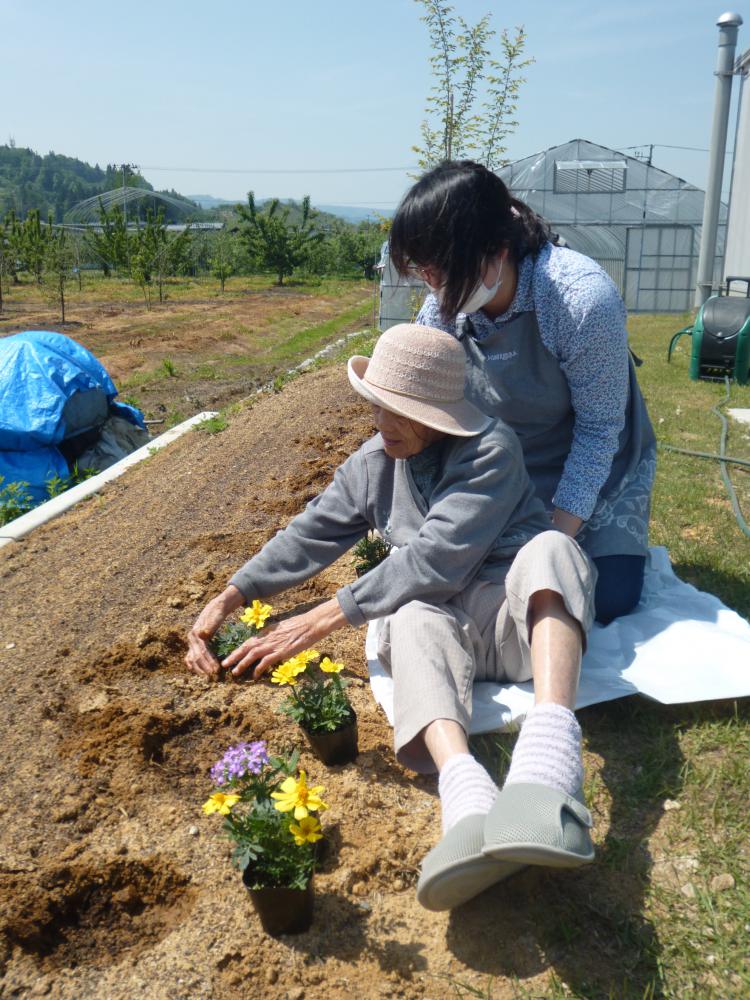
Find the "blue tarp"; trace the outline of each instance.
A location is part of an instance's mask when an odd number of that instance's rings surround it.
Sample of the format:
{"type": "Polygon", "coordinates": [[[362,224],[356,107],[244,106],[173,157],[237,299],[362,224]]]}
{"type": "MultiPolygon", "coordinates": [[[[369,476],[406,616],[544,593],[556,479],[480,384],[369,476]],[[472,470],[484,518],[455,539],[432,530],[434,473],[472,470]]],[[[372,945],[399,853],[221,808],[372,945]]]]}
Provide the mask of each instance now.
{"type": "Polygon", "coordinates": [[[0,451],[0,490],[11,483],[18,482],[27,483],[28,487],[25,491],[36,502],[46,500],[48,496],[46,484],[57,476],[62,479],[66,478],[70,472],[67,462],[56,447],[50,446],[24,451],[0,451]]]}
{"type": "Polygon", "coordinates": [[[46,480],[58,475],[65,477],[69,470],[63,457],[55,446],[73,434],[100,426],[108,409],[144,429],[143,415],[136,408],[114,402],[117,390],[106,370],[91,352],[67,336],[50,331],[26,331],[0,339],[0,474],[5,482],[26,481],[35,500],[46,499],[46,480]],[[75,402],[86,401],[83,406],[65,406],[78,393],[75,402]],[[73,412],[77,421],[75,428],[67,426],[73,412]],[[87,411],[92,415],[87,425],[87,411]]]}

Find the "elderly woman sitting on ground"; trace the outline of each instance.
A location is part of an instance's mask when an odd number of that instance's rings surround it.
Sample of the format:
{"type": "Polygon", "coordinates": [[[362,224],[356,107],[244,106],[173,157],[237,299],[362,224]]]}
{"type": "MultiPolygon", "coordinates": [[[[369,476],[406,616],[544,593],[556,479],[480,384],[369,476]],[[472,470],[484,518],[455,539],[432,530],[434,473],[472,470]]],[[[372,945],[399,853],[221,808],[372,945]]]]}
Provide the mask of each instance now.
{"type": "Polygon", "coordinates": [[[582,802],[581,731],[573,714],[583,645],[592,621],[593,567],[575,541],[554,528],[530,485],[518,439],[502,421],[488,418],[464,398],[465,358],[460,344],[449,334],[426,327],[400,324],[380,336],[371,359],[351,357],[348,374],[354,389],[370,402],[377,433],[337,469],[332,483],[236,573],[226,590],[206,606],[189,634],[188,668],[199,675],[213,676],[221,669],[206,643],[230,613],[257,598],[268,598],[311,577],[338,558],[374,528],[397,548],[381,564],[316,608],[290,618],[246,642],[221,663],[236,676],[248,673],[256,680],[275,665],[316,644],[338,628],[384,618],[377,655],[394,680],[395,750],[399,762],[419,772],[437,772],[444,836],[424,860],[417,891],[419,901],[430,910],[453,908],[527,864],[573,867],[593,860],[589,814],[582,802]],[[502,791],[468,749],[473,680],[522,681],[533,677],[536,703],[522,727],[502,791]]]}

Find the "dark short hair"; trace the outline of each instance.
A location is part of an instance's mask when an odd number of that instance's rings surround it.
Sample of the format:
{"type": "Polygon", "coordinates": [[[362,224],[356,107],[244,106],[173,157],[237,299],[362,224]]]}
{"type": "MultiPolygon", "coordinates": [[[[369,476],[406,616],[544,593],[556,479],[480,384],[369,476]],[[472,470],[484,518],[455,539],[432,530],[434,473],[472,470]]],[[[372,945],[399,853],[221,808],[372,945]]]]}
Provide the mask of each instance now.
{"type": "Polygon", "coordinates": [[[550,230],[546,222],[524,203],[512,197],[503,181],[486,167],[469,160],[443,162],[422,176],[404,196],[393,219],[390,237],[390,256],[399,273],[405,276],[410,265],[436,268],[445,278],[441,300],[441,310],[446,318],[452,318],[475,287],[485,260],[508,247],[516,261],[529,253],[536,253],[550,239],[550,230]]]}

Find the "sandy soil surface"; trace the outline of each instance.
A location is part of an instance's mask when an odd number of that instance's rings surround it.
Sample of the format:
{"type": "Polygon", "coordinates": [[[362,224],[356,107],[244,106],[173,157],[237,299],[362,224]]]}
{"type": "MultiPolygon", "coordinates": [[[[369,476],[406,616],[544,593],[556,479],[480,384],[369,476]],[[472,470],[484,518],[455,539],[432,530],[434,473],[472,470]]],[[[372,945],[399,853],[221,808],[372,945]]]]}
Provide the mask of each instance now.
{"type": "MultiPolygon", "coordinates": [[[[0,550],[0,655],[3,673],[0,803],[0,996],[111,1000],[130,998],[324,998],[375,997],[435,998],[459,994],[459,982],[493,998],[546,995],[554,972],[595,982],[628,976],[628,962],[618,956],[611,899],[618,895],[621,912],[637,911],[639,877],[602,904],[600,866],[578,873],[525,872],[450,914],[429,914],[416,903],[414,885],[422,857],[440,836],[435,781],[406,772],[394,762],[390,729],[365,682],[364,632],[348,629],[332,635],[327,648],[349,665],[360,728],[360,755],[355,764],[327,769],[304,748],[302,761],[313,781],[326,785],[328,850],[316,875],[315,921],[309,933],[277,940],[264,936],[215,817],[204,817],[199,807],[211,790],[208,769],[228,745],[242,739],[267,738],[276,750],[301,742],[296,726],[275,711],[283,694],[268,683],[208,683],[184,669],[185,633],[206,600],[222,589],[230,573],[325,485],[337,464],[370,433],[365,407],[352,394],[341,365],[305,375],[240,412],[220,435],[191,433],[24,541],[0,550]],[[567,920],[549,928],[552,910],[567,920]]],[[[275,603],[281,611],[327,597],[354,574],[349,558],[275,603]]],[[[598,795],[596,836],[601,843],[610,824],[606,795],[598,795]]],[[[590,751],[586,761],[594,774],[602,761],[590,751]]]]}

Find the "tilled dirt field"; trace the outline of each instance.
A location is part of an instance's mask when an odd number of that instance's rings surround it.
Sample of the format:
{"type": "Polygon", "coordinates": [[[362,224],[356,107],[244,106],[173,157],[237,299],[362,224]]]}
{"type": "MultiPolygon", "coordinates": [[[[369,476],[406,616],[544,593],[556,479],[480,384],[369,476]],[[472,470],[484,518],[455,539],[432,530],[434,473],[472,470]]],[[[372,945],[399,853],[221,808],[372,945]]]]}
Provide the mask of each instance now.
{"type": "Polygon", "coordinates": [[[147,310],[133,285],[113,278],[85,285],[84,299],[72,295],[64,325],[58,313],[33,284],[11,291],[0,314],[0,336],[24,330],[41,329],[59,331],[84,345],[103,363],[123,397],[139,406],[150,420],[163,420],[167,426],[202,410],[217,409],[246,396],[332,340],[372,323],[374,283],[357,280],[323,282],[319,287],[299,282],[279,287],[259,279],[236,278],[228,283],[225,295],[218,294],[216,282],[175,280],[168,290],[176,296],[147,310]],[[299,335],[331,322],[336,330],[296,343],[299,335]]]}
{"type": "MultiPolygon", "coordinates": [[[[414,886],[422,856],[440,838],[435,779],[416,777],[394,763],[390,729],[365,683],[364,632],[347,629],[333,635],[326,647],[351,670],[353,699],[360,723],[360,755],[355,764],[327,769],[303,749],[302,761],[313,781],[326,786],[328,848],[316,876],[315,922],[309,933],[276,941],[263,935],[216,818],[203,816],[199,807],[211,790],[208,769],[230,743],[265,738],[276,751],[300,743],[297,727],[275,711],[283,694],[268,683],[209,683],[185,671],[185,633],[206,600],[222,589],[229,574],[327,483],[336,465],[370,433],[366,408],[354,398],[341,365],[303,376],[238,413],[220,435],[190,433],[70,512],[0,552],[0,657],[3,673],[0,803],[0,996],[111,1000],[130,998],[264,998],[442,997],[465,984],[492,998],[546,995],[553,973],[601,984],[625,980],[632,965],[618,950],[612,929],[619,914],[638,914],[642,876],[619,886],[599,865],[579,873],[526,872],[449,915],[427,913],[415,901],[414,886]]],[[[280,611],[326,598],[353,573],[346,558],[316,579],[274,602],[280,611]]],[[[610,825],[609,798],[602,792],[594,803],[600,845],[610,825]]],[[[639,821],[644,841],[657,824],[654,816],[628,814],[631,834],[639,821]]],[[[586,764],[595,775],[602,760],[589,751],[586,764]]]]}

